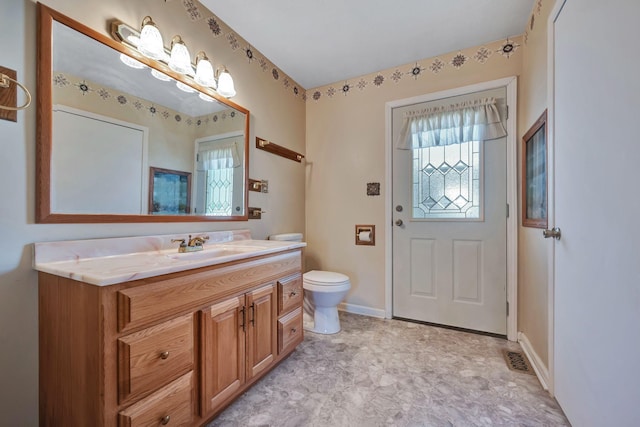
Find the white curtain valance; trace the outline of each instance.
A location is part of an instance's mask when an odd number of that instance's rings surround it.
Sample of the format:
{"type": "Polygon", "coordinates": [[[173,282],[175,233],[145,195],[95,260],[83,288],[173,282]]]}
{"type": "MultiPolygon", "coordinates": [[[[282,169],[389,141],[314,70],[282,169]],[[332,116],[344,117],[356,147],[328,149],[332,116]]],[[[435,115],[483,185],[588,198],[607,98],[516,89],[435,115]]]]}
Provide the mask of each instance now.
{"type": "Polygon", "coordinates": [[[399,149],[412,149],[455,144],[471,141],[481,141],[501,138],[507,134],[500,117],[496,104],[495,98],[485,98],[446,106],[421,109],[405,113],[403,124],[395,145],[399,149]]]}
{"type": "Polygon", "coordinates": [[[215,148],[199,152],[200,158],[201,170],[209,170],[231,168],[239,167],[241,163],[236,144],[235,142],[228,144],[220,145],[215,148]]]}

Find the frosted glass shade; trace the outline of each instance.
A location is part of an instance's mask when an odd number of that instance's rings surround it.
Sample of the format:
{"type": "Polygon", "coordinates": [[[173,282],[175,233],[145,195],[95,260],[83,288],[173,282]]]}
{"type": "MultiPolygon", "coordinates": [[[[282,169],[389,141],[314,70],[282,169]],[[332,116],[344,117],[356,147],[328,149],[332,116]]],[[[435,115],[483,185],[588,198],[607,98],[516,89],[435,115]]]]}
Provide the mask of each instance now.
{"type": "Polygon", "coordinates": [[[168,65],[173,70],[179,73],[184,74],[192,74],[193,70],[191,64],[190,55],[186,46],[180,37],[181,36],[175,36],[172,41],[171,53],[168,65]]]}
{"type": "Polygon", "coordinates": [[[157,69],[152,69],[151,72],[152,76],[159,80],[164,81],[168,81],[172,80],[172,78],[161,72],[156,70],[157,69]]]}
{"type": "Polygon", "coordinates": [[[155,24],[148,15],[143,19],[139,42],[137,48],[140,53],[150,58],[158,60],[164,56],[164,43],[161,35],[155,24]]]}
{"type": "Polygon", "coordinates": [[[217,86],[215,81],[213,68],[211,64],[206,55],[201,56],[203,57],[198,56],[196,60],[196,68],[195,81],[199,84],[203,86],[211,87],[215,89],[217,86]]]}
{"type": "Polygon", "coordinates": [[[225,67],[218,77],[218,86],[217,90],[219,94],[227,98],[234,97],[236,93],[233,80],[231,76],[225,67]]]}
{"type": "Polygon", "coordinates": [[[130,57],[127,55],[121,53],[120,56],[120,60],[126,65],[132,68],[139,69],[143,69],[147,66],[146,65],[135,59],[130,57]]]}
{"type": "Polygon", "coordinates": [[[199,93],[199,98],[207,102],[214,102],[215,100],[215,99],[208,95],[203,93],[199,93]]]}
{"type": "Polygon", "coordinates": [[[179,81],[176,84],[177,87],[182,91],[188,93],[192,93],[196,92],[193,88],[179,81]]]}

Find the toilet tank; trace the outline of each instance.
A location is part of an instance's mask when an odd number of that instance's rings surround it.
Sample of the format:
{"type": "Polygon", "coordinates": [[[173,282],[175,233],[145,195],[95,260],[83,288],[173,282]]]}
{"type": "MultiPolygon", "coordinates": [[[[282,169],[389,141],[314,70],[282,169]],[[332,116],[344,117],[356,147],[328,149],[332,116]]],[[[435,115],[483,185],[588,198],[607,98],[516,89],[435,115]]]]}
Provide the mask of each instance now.
{"type": "Polygon", "coordinates": [[[302,233],[286,233],[284,234],[278,234],[270,235],[268,240],[285,241],[302,242],[303,237],[302,233]]]}

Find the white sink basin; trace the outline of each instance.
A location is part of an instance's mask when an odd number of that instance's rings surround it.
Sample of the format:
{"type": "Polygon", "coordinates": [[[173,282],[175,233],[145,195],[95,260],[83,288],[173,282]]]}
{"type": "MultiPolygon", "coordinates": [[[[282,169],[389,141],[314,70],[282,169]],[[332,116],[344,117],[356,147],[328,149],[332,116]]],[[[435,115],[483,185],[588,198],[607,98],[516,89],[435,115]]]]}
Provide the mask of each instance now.
{"type": "Polygon", "coordinates": [[[177,260],[195,260],[210,259],[245,254],[252,252],[256,252],[264,248],[249,246],[238,246],[235,245],[231,246],[211,246],[200,251],[193,252],[175,253],[167,254],[166,257],[177,260]]]}

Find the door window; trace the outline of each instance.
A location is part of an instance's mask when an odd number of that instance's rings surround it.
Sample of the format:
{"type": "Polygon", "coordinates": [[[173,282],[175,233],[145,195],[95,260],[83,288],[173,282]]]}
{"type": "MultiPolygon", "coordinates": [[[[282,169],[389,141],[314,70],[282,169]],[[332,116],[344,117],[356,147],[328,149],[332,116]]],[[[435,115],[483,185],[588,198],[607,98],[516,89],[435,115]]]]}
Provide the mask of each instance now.
{"type": "Polygon", "coordinates": [[[444,219],[482,220],[482,169],[482,143],[478,141],[472,141],[463,143],[443,146],[434,146],[426,148],[413,149],[413,190],[412,215],[414,220],[444,219]]]}

